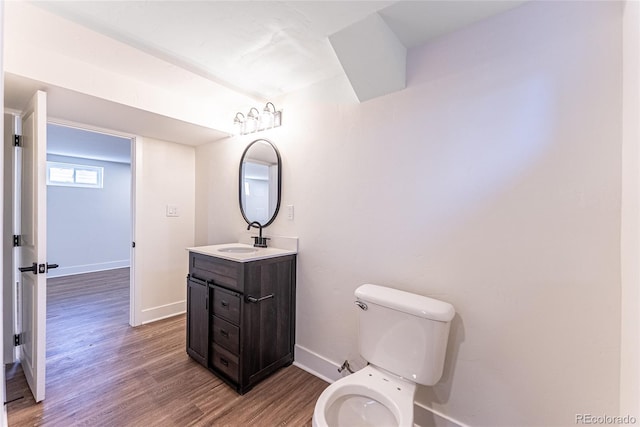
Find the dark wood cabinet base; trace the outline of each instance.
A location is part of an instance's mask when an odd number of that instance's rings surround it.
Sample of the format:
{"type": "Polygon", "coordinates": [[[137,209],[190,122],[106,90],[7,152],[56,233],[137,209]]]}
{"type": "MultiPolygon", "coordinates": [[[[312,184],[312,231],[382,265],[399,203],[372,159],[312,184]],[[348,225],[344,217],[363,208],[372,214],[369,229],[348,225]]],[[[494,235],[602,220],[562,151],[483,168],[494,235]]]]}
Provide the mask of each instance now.
{"type": "Polygon", "coordinates": [[[187,282],[187,353],[235,389],[238,393],[243,394],[280,368],[291,365],[293,361],[295,338],[295,296],[296,254],[241,263],[191,252],[189,256],[190,266],[187,282]]]}

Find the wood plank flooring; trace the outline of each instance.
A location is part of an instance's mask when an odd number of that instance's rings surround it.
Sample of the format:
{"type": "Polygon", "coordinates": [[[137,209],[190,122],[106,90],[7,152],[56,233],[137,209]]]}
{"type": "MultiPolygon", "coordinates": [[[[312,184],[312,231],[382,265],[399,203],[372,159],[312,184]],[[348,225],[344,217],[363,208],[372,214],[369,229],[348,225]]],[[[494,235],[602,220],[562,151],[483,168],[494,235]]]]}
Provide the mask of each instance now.
{"type": "Polygon", "coordinates": [[[9,426],[295,426],[310,426],[315,402],[327,383],[294,366],[282,369],[241,397],[211,373],[188,357],[185,348],[185,315],[178,316],[135,328],[128,326],[129,268],[50,279],[48,287],[46,398],[36,405],[28,389],[19,364],[7,366],[7,406],[9,426]]]}

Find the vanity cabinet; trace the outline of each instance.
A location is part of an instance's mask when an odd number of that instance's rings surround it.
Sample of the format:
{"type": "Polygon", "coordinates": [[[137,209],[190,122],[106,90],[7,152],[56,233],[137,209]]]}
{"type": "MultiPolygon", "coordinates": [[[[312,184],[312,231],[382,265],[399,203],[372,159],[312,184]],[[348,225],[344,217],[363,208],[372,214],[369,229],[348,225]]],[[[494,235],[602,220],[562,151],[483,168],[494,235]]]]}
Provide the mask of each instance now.
{"type": "Polygon", "coordinates": [[[242,394],[278,369],[293,363],[295,336],[295,296],[296,254],[243,262],[233,261],[190,251],[187,305],[187,352],[195,360],[201,363],[242,394]],[[207,285],[204,295],[200,287],[203,282],[207,285]],[[206,318],[206,327],[201,323],[206,318]],[[202,346],[206,341],[206,349],[202,346]]]}

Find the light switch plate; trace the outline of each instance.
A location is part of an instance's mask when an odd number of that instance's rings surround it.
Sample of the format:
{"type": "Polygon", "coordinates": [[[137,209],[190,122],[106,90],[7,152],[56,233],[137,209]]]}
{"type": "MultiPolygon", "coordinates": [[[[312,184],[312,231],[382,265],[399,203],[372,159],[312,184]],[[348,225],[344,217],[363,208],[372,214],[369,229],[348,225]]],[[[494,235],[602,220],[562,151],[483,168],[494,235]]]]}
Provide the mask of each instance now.
{"type": "Polygon", "coordinates": [[[179,216],[178,207],[175,205],[167,205],[166,208],[166,216],[169,217],[177,217],[179,216]]]}

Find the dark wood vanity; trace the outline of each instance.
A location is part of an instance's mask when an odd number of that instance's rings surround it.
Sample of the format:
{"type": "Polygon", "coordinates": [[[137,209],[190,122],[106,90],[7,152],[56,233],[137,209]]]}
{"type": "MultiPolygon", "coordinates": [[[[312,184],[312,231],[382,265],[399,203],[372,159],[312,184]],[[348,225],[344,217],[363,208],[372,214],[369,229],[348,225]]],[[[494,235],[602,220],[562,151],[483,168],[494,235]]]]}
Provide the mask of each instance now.
{"type": "Polygon", "coordinates": [[[254,385],[280,368],[292,364],[294,356],[295,324],[296,254],[290,254],[247,261],[236,261],[189,251],[189,274],[187,278],[187,353],[192,357],[242,394],[251,389],[254,385]]]}

